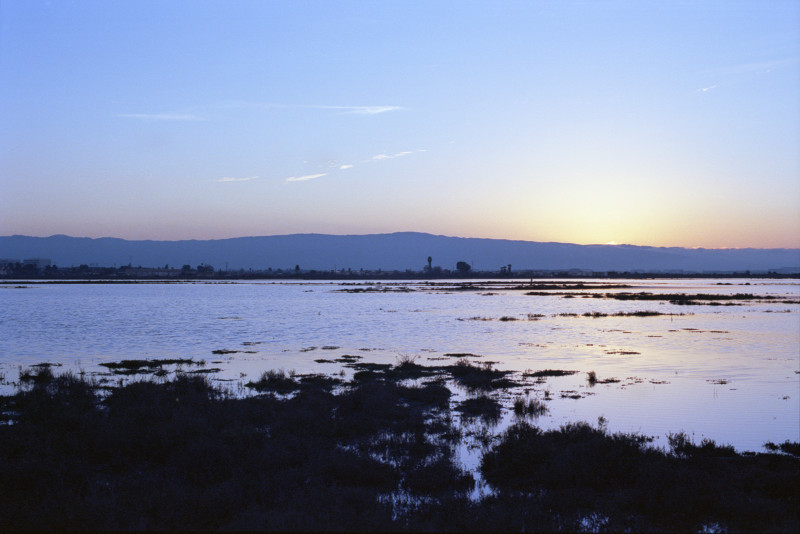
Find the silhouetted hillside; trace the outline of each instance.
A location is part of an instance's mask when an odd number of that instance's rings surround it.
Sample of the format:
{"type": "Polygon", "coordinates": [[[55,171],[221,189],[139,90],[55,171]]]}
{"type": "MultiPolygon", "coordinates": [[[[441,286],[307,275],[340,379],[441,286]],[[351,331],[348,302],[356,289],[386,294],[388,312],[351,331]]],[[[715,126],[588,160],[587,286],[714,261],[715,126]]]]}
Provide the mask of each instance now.
{"type": "Polygon", "coordinates": [[[651,247],[624,245],[586,245],[453,237],[408,232],[404,233],[341,236],[337,235],[306,234],[238,238],[215,240],[151,241],[133,241],[114,238],[77,238],[60,235],[45,238],[14,235],[0,238],[0,259],[48,258],[61,268],[93,263],[101,266],[128,265],[154,267],[208,264],[218,269],[242,269],[293,268],[325,270],[346,268],[372,270],[421,270],[431,255],[435,266],[454,270],[457,261],[467,261],[476,270],[495,271],[510,264],[514,271],[525,269],[581,269],[597,271],[670,271],[756,271],[800,269],[800,249],[698,249],[651,247]]]}

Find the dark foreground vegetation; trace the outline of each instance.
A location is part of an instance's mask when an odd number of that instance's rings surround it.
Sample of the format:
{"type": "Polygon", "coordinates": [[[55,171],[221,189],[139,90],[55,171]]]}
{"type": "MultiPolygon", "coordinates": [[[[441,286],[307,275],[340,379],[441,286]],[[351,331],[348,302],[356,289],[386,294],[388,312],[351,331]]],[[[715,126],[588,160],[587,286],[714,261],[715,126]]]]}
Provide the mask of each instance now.
{"type": "MultiPolygon", "coordinates": [[[[798,531],[800,523],[800,464],[796,444],[772,445],[776,452],[746,455],[708,441],[696,446],[683,433],[670,436],[670,451],[651,448],[645,436],[611,433],[581,422],[546,432],[530,424],[525,416],[487,446],[479,471],[496,491],[478,501],[470,498],[475,479],[454,458],[462,432],[451,417],[451,395],[445,381],[409,360],[394,366],[361,364],[357,377],[348,383],[337,377],[269,372],[248,386],[262,393],[240,398],[222,391],[203,375],[182,373],[144,378],[110,388],[69,373],[55,377],[48,366],[25,373],[16,394],[0,398],[0,531],[57,529],[78,530],[494,530],[638,530],[798,531]]],[[[462,364],[442,367],[452,378],[496,386],[503,376],[484,376],[462,364]]],[[[538,408],[519,402],[519,414],[538,408]]]]}

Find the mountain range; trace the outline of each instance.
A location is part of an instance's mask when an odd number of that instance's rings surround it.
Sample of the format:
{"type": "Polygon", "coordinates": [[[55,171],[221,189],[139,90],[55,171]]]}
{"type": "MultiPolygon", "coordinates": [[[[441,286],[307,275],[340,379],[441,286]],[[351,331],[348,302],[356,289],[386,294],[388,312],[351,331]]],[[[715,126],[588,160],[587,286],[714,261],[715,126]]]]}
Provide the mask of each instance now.
{"type": "Polygon", "coordinates": [[[451,237],[411,232],[384,234],[353,235],[301,234],[205,240],[160,241],[111,238],[82,238],[57,235],[48,237],[0,236],[0,259],[21,261],[30,258],[47,258],[60,267],[94,264],[101,266],[127,265],[153,267],[207,264],[219,269],[292,269],[297,265],[304,270],[358,269],[371,270],[422,270],[431,255],[434,265],[453,270],[458,261],[466,261],[477,271],[496,271],[511,264],[513,270],[561,270],[576,269],[598,271],[763,271],[800,272],[800,249],[715,249],[618,245],[583,245],[563,243],[451,237]]]}

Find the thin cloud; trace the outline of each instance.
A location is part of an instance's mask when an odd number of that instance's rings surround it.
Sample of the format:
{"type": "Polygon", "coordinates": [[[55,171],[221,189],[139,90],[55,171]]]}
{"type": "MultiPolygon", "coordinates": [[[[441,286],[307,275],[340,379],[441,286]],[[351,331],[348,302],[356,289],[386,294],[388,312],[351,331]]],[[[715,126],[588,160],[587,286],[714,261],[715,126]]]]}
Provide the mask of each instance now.
{"type": "Polygon", "coordinates": [[[258,176],[252,176],[248,177],[224,177],[217,180],[217,182],[241,182],[253,180],[258,179],[258,176]]]}
{"type": "Polygon", "coordinates": [[[404,109],[399,106],[356,106],[354,107],[344,107],[346,113],[359,114],[371,115],[375,115],[393,111],[398,111],[404,109]]]}
{"type": "Polygon", "coordinates": [[[296,177],[290,177],[285,180],[287,182],[293,182],[306,181],[315,179],[326,176],[329,173],[321,173],[319,174],[315,174],[296,177]]]}
{"type": "MultiPolygon", "coordinates": [[[[340,164],[334,161],[328,163],[328,168],[333,170],[331,171],[322,173],[286,178],[285,182],[296,182],[312,180],[326,176],[332,172],[348,170],[357,166],[353,164],[340,164]]],[[[362,163],[368,163],[388,159],[392,159],[416,153],[417,152],[426,152],[425,148],[412,151],[405,151],[392,154],[378,154],[369,159],[362,161],[359,165],[362,163]]]]}
{"type": "Polygon", "coordinates": [[[396,158],[401,157],[412,154],[416,152],[424,152],[424,150],[418,150],[416,151],[405,151],[397,153],[392,155],[384,154],[379,154],[372,157],[369,161],[377,161],[396,158]]]}
{"type": "Polygon", "coordinates": [[[702,88],[701,88],[696,91],[700,92],[707,92],[712,90],[718,87],[718,85],[714,85],[702,88]]]}
{"type": "Polygon", "coordinates": [[[119,114],[118,117],[125,118],[143,120],[172,121],[201,121],[205,120],[204,118],[193,114],[184,114],[162,113],[149,114],[143,113],[136,113],[132,114],[119,114]]]}
{"type": "Polygon", "coordinates": [[[223,103],[223,107],[248,107],[262,109],[266,110],[271,109],[309,109],[330,110],[339,111],[343,114],[376,115],[394,111],[404,110],[404,107],[391,105],[375,106],[349,106],[337,105],[303,104],[295,105],[258,102],[234,101],[223,103]]]}
{"type": "Polygon", "coordinates": [[[399,106],[342,106],[320,105],[311,105],[310,108],[318,109],[339,110],[346,114],[376,115],[393,111],[397,111],[405,109],[399,106]]]}

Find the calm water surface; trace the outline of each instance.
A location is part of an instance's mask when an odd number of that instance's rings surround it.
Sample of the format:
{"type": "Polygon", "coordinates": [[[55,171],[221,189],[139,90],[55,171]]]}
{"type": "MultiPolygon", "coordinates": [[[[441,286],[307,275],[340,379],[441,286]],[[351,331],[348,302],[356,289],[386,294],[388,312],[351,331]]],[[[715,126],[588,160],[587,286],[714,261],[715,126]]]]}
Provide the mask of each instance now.
{"type": "MultiPolygon", "coordinates": [[[[764,442],[800,441],[800,304],[746,301],[737,306],[677,305],[656,301],[623,301],[576,296],[527,296],[524,291],[497,289],[478,291],[441,291],[411,281],[406,286],[414,291],[347,293],[338,290],[356,287],[397,288],[403,285],[395,282],[350,284],[330,282],[286,283],[86,284],[56,284],[0,282],[0,372],[2,393],[11,393],[20,369],[40,362],[61,363],[61,370],[106,371],[97,364],[125,359],[194,358],[221,369],[214,377],[239,385],[268,369],[279,368],[301,372],[350,372],[340,364],[318,363],[313,360],[357,353],[367,361],[394,363],[401,355],[416,357],[419,364],[453,363],[446,353],[474,353],[474,361],[492,361],[497,368],[516,371],[552,369],[576,370],[578,375],[548,378],[501,394],[507,407],[515,396],[548,397],[549,413],[536,420],[544,429],[580,419],[594,424],[603,415],[612,431],[637,431],[656,437],[656,444],[664,444],[668,432],[684,431],[698,441],[707,437],[743,450],[760,450],[764,442]],[[646,317],[564,317],[557,314],[595,312],[610,313],[648,310],[677,315],[646,317]],[[588,371],[595,371],[599,380],[615,378],[618,382],[590,386],[586,379],[588,371]],[[221,349],[240,351],[218,356],[211,352],[221,349]],[[500,321],[500,317],[514,317],[517,321],[500,321]]],[[[800,297],[798,280],[752,280],[675,280],[619,281],[635,288],[599,291],[641,291],[675,293],[749,293],[778,296],[796,302],[800,297]]],[[[514,419],[509,409],[495,431],[514,419]]]]}

